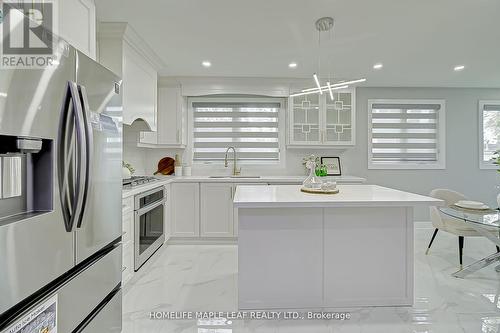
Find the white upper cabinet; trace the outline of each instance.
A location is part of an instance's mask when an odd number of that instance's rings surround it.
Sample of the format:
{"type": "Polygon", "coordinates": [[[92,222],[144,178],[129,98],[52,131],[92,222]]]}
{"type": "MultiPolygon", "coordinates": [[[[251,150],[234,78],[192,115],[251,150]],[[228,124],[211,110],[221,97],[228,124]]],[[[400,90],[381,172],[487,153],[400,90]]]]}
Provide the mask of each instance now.
{"type": "Polygon", "coordinates": [[[123,105],[123,123],[129,125],[134,121],[138,119],[143,119],[154,133],[157,129],[157,70],[161,65],[161,61],[129,25],[125,23],[119,23],[103,22],[99,24],[99,62],[106,66],[122,77],[123,81],[122,87],[123,105]]]}
{"type": "Polygon", "coordinates": [[[56,3],[58,7],[58,17],[59,21],[58,34],[79,50],[95,60],[96,58],[96,9],[94,0],[61,0],[56,3]]]}
{"type": "Polygon", "coordinates": [[[158,107],[157,116],[158,122],[157,133],[141,133],[139,146],[155,147],[162,148],[166,147],[181,148],[185,148],[187,139],[186,130],[186,107],[184,99],[181,94],[181,86],[158,87],[158,107]]]}
{"type": "Polygon", "coordinates": [[[314,94],[290,97],[289,102],[289,137],[288,146],[351,146],[355,144],[355,89],[345,89],[333,91],[334,98],[333,102],[327,92],[322,95],[314,94]]]}
{"type": "Polygon", "coordinates": [[[302,96],[290,97],[289,104],[290,125],[289,126],[290,144],[299,144],[304,145],[321,144],[320,104],[320,94],[313,94],[302,96]]]}
{"type": "Polygon", "coordinates": [[[130,124],[137,119],[143,119],[149,126],[152,131],[155,131],[157,127],[157,72],[130,44],[125,42],[123,45],[123,70],[122,74],[123,82],[123,104],[124,108],[123,117],[124,124],[130,124]]]}

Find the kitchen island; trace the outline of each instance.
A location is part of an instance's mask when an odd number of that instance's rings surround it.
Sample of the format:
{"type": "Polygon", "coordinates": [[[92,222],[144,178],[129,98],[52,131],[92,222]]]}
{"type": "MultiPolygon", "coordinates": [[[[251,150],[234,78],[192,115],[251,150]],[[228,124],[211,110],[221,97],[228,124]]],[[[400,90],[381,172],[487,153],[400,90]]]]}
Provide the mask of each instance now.
{"type": "Polygon", "coordinates": [[[374,185],[338,185],[340,193],[332,195],[311,194],[300,192],[300,185],[278,185],[274,186],[238,186],[234,199],[235,213],[238,219],[238,271],[239,309],[305,309],[362,306],[409,306],[413,304],[413,206],[443,205],[443,201],[428,197],[374,185]]]}

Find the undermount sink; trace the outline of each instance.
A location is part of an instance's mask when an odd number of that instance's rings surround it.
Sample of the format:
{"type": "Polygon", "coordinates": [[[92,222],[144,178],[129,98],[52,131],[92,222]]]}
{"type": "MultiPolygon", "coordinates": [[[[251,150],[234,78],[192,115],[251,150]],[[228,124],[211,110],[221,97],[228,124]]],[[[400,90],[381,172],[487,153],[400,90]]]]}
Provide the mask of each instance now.
{"type": "Polygon", "coordinates": [[[243,176],[240,175],[236,176],[209,176],[209,178],[250,178],[252,179],[261,178],[261,176],[243,176]]]}

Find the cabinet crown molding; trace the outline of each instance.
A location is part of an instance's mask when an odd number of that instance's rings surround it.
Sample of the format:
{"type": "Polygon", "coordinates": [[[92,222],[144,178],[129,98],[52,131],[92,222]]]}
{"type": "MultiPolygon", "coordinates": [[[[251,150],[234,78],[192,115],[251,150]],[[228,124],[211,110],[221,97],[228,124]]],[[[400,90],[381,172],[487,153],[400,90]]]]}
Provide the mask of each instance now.
{"type": "Polygon", "coordinates": [[[127,42],[131,47],[148,61],[158,71],[166,67],[165,63],[163,61],[154,51],[149,45],[131,26],[131,25],[125,22],[98,22],[98,32],[99,38],[110,39],[121,39],[127,42]]]}

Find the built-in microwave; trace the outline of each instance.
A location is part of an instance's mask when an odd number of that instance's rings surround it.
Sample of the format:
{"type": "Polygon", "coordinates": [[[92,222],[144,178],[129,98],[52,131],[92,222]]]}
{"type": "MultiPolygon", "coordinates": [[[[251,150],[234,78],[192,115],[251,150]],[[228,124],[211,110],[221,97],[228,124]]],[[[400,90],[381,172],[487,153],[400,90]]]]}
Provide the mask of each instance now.
{"type": "Polygon", "coordinates": [[[164,219],[166,195],[164,187],[161,186],[135,196],[135,203],[134,208],[135,212],[134,227],[134,270],[137,271],[154,253],[165,241],[164,219]]]}

